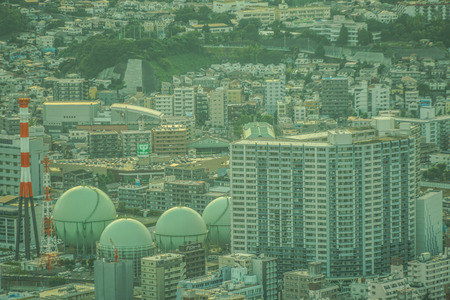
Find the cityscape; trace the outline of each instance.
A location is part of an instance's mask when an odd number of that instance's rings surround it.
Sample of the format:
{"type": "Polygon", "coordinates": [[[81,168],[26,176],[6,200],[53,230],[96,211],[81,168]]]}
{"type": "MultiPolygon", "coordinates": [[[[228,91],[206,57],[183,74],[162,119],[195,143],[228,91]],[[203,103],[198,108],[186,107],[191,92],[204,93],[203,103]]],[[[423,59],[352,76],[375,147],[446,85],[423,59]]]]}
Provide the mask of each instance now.
{"type": "Polygon", "coordinates": [[[0,299],[183,300],[402,300],[450,300],[450,2],[446,0],[157,0],[1,0],[0,5],[0,299]]]}

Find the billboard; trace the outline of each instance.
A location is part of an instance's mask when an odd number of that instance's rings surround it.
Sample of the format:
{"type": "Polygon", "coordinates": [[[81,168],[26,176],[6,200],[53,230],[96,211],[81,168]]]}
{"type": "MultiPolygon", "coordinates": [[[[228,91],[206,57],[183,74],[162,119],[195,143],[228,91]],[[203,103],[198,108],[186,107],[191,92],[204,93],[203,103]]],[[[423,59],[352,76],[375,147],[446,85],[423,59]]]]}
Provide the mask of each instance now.
{"type": "Polygon", "coordinates": [[[148,143],[139,143],[137,146],[137,153],[138,157],[149,157],[150,152],[149,145],[148,143]]]}

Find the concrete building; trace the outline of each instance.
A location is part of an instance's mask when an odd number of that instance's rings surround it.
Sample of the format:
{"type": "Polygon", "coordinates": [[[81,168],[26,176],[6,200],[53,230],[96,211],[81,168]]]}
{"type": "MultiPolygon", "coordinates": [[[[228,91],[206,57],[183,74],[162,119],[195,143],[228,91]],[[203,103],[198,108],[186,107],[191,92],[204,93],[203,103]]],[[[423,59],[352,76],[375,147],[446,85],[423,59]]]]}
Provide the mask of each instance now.
{"type": "Polygon", "coordinates": [[[95,295],[95,289],[93,285],[89,284],[66,284],[68,285],[59,286],[39,291],[38,299],[52,300],[55,299],[78,300],[83,299],[92,299],[95,295]]]}
{"type": "Polygon", "coordinates": [[[20,121],[18,115],[10,115],[12,116],[4,115],[0,115],[0,131],[4,131],[6,134],[11,135],[20,134],[20,121]]]}
{"type": "Polygon", "coordinates": [[[92,125],[100,109],[100,101],[85,101],[83,102],[45,102],[43,105],[44,110],[43,115],[43,124],[45,127],[47,132],[52,133],[68,132],[69,129],[75,129],[76,125],[92,125]]]}
{"type": "Polygon", "coordinates": [[[62,176],[63,190],[65,191],[77,186],[84,185],[95,186],[96,184],[94,178],[94,174],[91,170],[81,169],[76,169],[78,170],[68,171],[63,173],[62,176]]]}
{"type": "Polygon", "coordinates": [[[178,87],[174,89],[174,109],[173,116],[195,116],[195,103],[196,105],[194,87],[178,87]]]}
{"type": "Polygon", "coordinates": [[[285,89],[284,82],[280,79],[271,79],[265,81],[266,85],[265,90],[265,97],[264,95],[266,111],[269,114],[274,115],[274,114],[277,109],[277,102],[283,100],[284,100],[285,94],[285,89]]]}
{"type": "Polygon", "coordinates": [[[450,141],[448,137],[450,136],[450,115],[434,116],[434,108],[430,107],[422,107],[421,110],[427,110],[430,112],[426,114],[421,114],[421,118],[411,118],[395,117],[395,123],[409,123],[420,126],[420,130],[421,136],[425,137],[425,143],[432,143],[437,145],[441,151],[448,151],[450,148],[450,141]]]}
{"type": "Polygon", "coordinates": [[[161,155],[185,155],[187,151],[187,132],[186,128],[182,125],[162,125],[158,127],[153,129],[152,134],[153,153],[161,155]]]}
{"type": "MultiPolygon", "coordinates": [[[[12,250],[15,249],[15,244],[17,236],[17,230],[18,208],[15,203],[11,203],[7,205],[3,204],[0,208],[0,247],[4,249],[8,249],[12,250]]],[[[36,220],[42,220],[42,206],[35,206],[36,220]]],[[[24,247],[25,231],[22,231],[22,235],[20,237],[20,248],[24,247]]],[[[31,245],[34,245],[35,240],[34,236],[34,232],[35,231],[31,230],[30,238],[31,242],[31,245]]],[[[38,234],[40,237],[41,231],[41,226],[38,225],[38,234]]],[[[22,228],[25,228],[24,225],[25,220],[22,217],[22,228]]],[[[29,213],[31,217],[31,210],[29,213]]],[[[21,212],[24,214],[24,211],[21,212]]]]}
{"type": "Polygon", "coordinates": [[[442,217],[443,209],[443,196],[442,191],[429,191],[419,197],[416,202],[416,254],[419,255],[426,252],[431,253],[431,255],[436,255],[442,253],[443,249],[443,215],[442,217]]]}
{"type": "Polygon", "coordinates": [[[423,299],[422,293],[417,289],[411,286],[406,278],[401,274],[392,274],[388,276],[379,277],[372,280],[367,284],[368,288],[368,297],[365,299],[376,300],[380,299],[393,300],[407,299],[416,300],[423,299]]]}
{"type": "Polygon", "coordinates": [[[121,149],[120,144],[119,133],[114,131],[103,131],[99,132],[89,132],[88,138],[89,150],[89,154],[90,158],[114,158],[121,157],[121,149]]]}
{"type": "Polygon", "coordinates": [[[368,81],[362,80],[364,81],[359,82],[357,86],[355,87],[354,92],[354,101],[353,105],[355,112],[359,115],[365,113],[369,113],[368,85],[368,81]]]}
{"type": "Polygon", "coordinates": [[[59,79],[54,81],[53,92],[53,102],[66,101],[81,101],[89,99],[89,90],[88,81],[84,79],[59,79]]]}
{"type": "Polygon", "coordinates": [[[94,263],[94,269],[95,295],[95,299],[100,300],[133,300],[133,276],[132,261],[127,261],[109,262],[104,260],[96,260],[94,263]]]}
{"type": "Polygon", "coordinates": [[[152,130],[128,130],[126,131],[120,131],[120,138],[121,142],[120,144],[122,148],[121,153],[123,157],[134,157],[138,156],[138,144],[148,144],[149,150],[152,149],[152,130]]]}
{"type": "Polygon", "coordinates": [[[333,118],[344,117],[348,115],[350,111],[350,100],[348,90],[348,79],[344,77],[331,77],[322,79],[322,87],[320,95],[321,107],[321,115],[327,115],[333,118]]]}
{"type": "Polygon", "coordinates": [[[310,299],[336,299],[338,294],[339,286],[326,283],[325,276],[322,272],[321,263],[311,262],[308,265],[308,269],[293,271],[284,273],[283,288],[283,300],[310,299]]]}
{"type": "Polygon", "coordinates": [[[209,189],[209,184],[204,181],[176,180],[167,180],[147,189],[146,208],[151,210],[164,211],[180,204],[193,209],[199,213],[202,213],[206,206],[213,200],[222,196],[226,196],[226,193],[210,192],[209,189]]]}
{"type": "MultiPolygon", "coordinates": [[[[20,155],[21,151],[20,146],[20,137],[17,135],[0,135],[0,195],[19,195],[19,191],[21,171],[21,160],[20,155]]],[[[43,137],[30,137],[30,158],[31,178],[33,193],[34,197],[39,197],[43,195],[43,167],[41,163],[48,151],[48,145],[44,143],[43,137]]]]}
{"type": "Polygon", "coordinates": [[[142,258],[141,275],[142,300],[172,300],[176,298],[177,288],[178,282],[185,279],[186,265],[183,261],[183,256],[179,254],[169,254],[156,255],[142,258]]]}
{"type": "Polygon", "coordinates": [[[372,86],[370,86],[369,91],[371,101],[371,115],[373,116],[377,116],[379,111],[385,111],[390,109],[390,96],[391,92],[389,87],[382,84],[376,84],[372,86]]]}
{"type": "Polygon", "coordinates": [[[426,19],[428,21],[438,18],[445,20],[450,20],[450,3],[446,1],[435,1],[429,0],[427,1],[406,1],[397,3],[396,10],[399,15],[405,14],[412,17],[420,15],[423,15],[426,19]]]}
{"type": "Polygon", "coordinates": [[[344,15],[335,15],[332,20],[323,20],[319,22],[315,22],[311,28],[314,32],[327,38],[329,41],[334,42],[338,39],[341,29],[343,26],[347,28],[348,34],[348,38],[347,42],[351,45],[355,45],[358,44],[358,32],[363,29],[367,30],[367,24],[364,22],[356,22],[352,20],[346,20],[344,15]]]}
{"type": "Polygon", "coordinates": [[[411,284],[424,285],[429,300],[445,299],[445,289],[450,283],[450,265],[449,248],[450,244],[447,239],[446,243],[446,247],[443,254],[437,256],[433,256],[429,253],[422,253],[417,260],[411,261],[408,264],[408,279],[411,284]]]}
{"type": "Polygon", "coordinates": [[[412,129],[394,129],[393,119],[377,119],[376,128],[357,131],[336,130],[325,133],[326,141],[321,141],[319,132],[302,140],[302,135],[289,140],[242,140],[232,144],[230,162],[231,176],[230,181],[232,201],[232,252],[262,253],[279,259],[278,267],[283,272],[305,268],[308,261],[322,261],[326,277],[356,277],[380,274],[389,270],[389,257],[398,256],[406,262],[415,256],[415,203],[418,186],[417,142],[412,129]]]}
{"type": "Polygon", "coordinates": [[[153,109],[160,112],[165,116],[174,116],[174,96],[172,95],[162,95],[158,94],[154,96],[152,104],[152,109],[153,109]]]}
{"type": "Polygon", "coordinates": [[[227,92],[227,96],[226,96],[228,104],[229,103],[241,103],[243,102],[242,95],[242,89],[228,89],[227,92]]]}
{"type": "Polygon", "coordinates": [[[225,127],[227,123],[227,100],[225,90],[223,87],[219,87],[209,93],[209,123],[211,127],[225,127]]]}
{"type": "Polygon", "coordinates": [[[146,208],[146,191],[148,187],[144,185],[132,184],[127,185],[118,187],[118,198],[119,202],[124,202],[126,207],[131,208],[137,208],[142,209],[146,208]]]}
{"type": "Polygon", "coordinates": [[[253,254],[239,253],[232,254],[219,256],[219,268],[226,266],[236,267],[237,266],[247,269],[249,275],[256,276],[256,280],[258,284],[262,285],[263,291],[263,299],[271,300],[278,299],[278,266],[277,259],[273,257],[267,257],[263,255],[258,256],[253,254]]]}
{"type": "Polygon", "coordinates": [[[170,176],[174,175],[177,180],[186,180],[197,181],[204,180],[208,179],[208,173],[207,173],[205,168],[201,167],[183,165],[180,165],[176,166],[167,166],[164,170],[165,177],[170,176]]]}
{"type": "Polygon", "coordinates": [[[205,249],[202,245],[202,243],[190,243],[188,244],[179,246],[178,253],[183,255],[183,260],[186,265],[186,279],[202,276],[206,274],[206,253],[205,249]]]}

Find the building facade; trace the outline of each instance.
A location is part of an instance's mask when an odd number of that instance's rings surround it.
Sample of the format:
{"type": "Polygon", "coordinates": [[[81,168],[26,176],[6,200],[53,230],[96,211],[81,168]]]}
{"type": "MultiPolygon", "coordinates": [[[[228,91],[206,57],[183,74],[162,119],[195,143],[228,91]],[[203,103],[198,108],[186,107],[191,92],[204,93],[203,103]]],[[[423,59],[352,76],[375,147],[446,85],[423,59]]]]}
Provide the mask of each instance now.
{"type": "Polygon", "coordinates": [[[182,125],[160,125],[162,126],[153,129],[152,135],[153,137],[152,141],[153,152],[160,155],[185,155],[187,151],[187,132],[186,128],[182,125]]]}
{"type": "Polygon", "coordinates": [[[443,249],[443,220],[442,216],[443,208],[443,198],[442,191],[429,191],[418,198],[416,202],[416,254],[419,255],[426,252],[431,253],[431,255],[436,255],[442,253],[443,249]]]}
{"type": "Polygon", "coordinates": [[[348,89],[348,79],[344,77],[330,77],[322,79],[322,87],[320,96],[321,104],[321,114],[330,116],[334,118],[339,117],[345,116],[349,115],[350,105],[348,89]]]}
{"type": "Polygon", "coordinates": [[[178,281],[185,280],[186,266],[183,260],[183,255],[169,253],[171,254],[164,254],[147,257],[142,258],[141,275],[142,299],[145,300],[172,300],[176,298],[178,281]]]}
{"type": "Polygon", "coordinates": [[[112,131],[104,131],[100,132],[90,132],[88,136],[89,150],[89,154],[90,158],[115,158],[121,156],[121,152],[120,141],[118,132],[112,131]]]}
{"type": "Polygon", "coordinates": [[[390,257],[397,256],[408,262],[415,254],[415,204],[417,193],[416,139],[407,131],[394,130],[393,120],[387,120],[377,128],[354,132],[344,131],[332,131],[328,133],[328,140],[324,142],[301,140],[276,140],[272,141],[256,140],[242,140],[232,144],[230,164],[231,169],[232,217],[232,252],[262,253],[279,259],[279,269],[283,272],[305,268],[308,261],[323,261],[324,271],[327,277],[365,276],[389,271],[390,257]]]}

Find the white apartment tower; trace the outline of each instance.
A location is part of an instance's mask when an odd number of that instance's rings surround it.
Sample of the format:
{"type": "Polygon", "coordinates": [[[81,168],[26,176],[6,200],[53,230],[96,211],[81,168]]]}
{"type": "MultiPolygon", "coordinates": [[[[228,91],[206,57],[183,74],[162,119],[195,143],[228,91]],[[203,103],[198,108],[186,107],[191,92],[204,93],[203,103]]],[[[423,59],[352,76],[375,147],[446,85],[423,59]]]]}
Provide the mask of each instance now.
{"type": "Polygon", "coordinates": [[[193,87],[179,87],[174,89],[173,115],[174,116],[195,116],[195,93],[193,87]]]}
{"type": "Polygon", "coordinates": [[[267,113],[273,115],[277,109],[277,102],[283,100],[284,100],[285,93],[285,89],[284,82],[280,79],[271,79],[265,81],[266,85],[265,92],[265,104],[267,113]]]}
{"type": "Polygon", "coordinates": [[[328,277],[358,277],[389,272],[391,257],[401,257],[405,263],[415,256],[415,205],[417,189],[416,139],[404,126],[402,131],[394,129],[394,122],[390,118],[377,121],[377,128],[350,132],[342,130],[319,134],[315,137],[279,140],[242,140],[232,144],[230,164],[231,170],[232,252],[262,253],[279,259],[279,269],[281,273],[298,269],[306,268],[308,262],[315,261],[322,262],[324,274],[328,277]]]}

